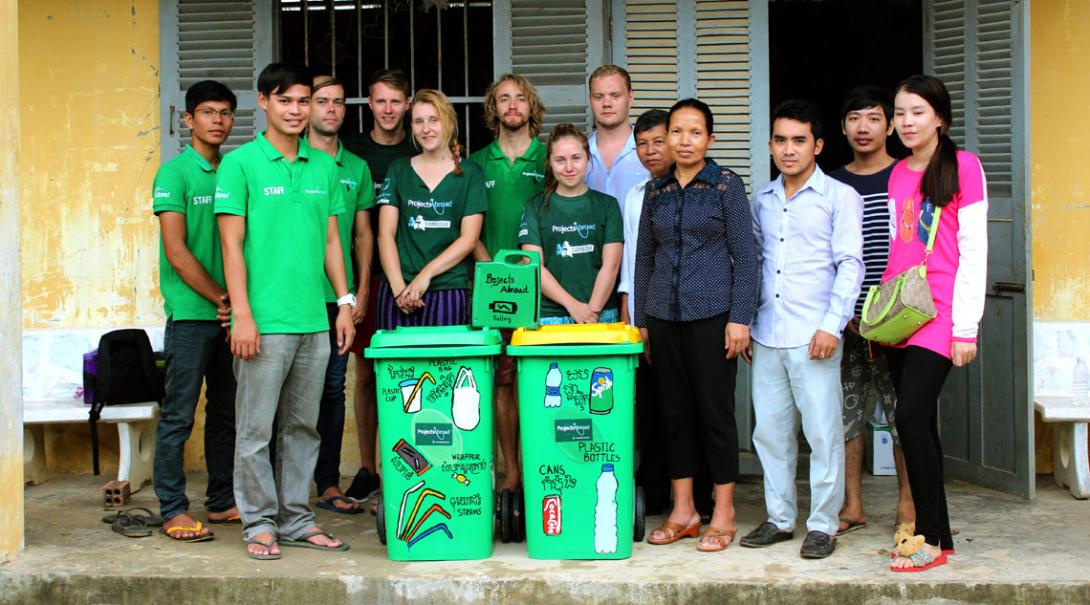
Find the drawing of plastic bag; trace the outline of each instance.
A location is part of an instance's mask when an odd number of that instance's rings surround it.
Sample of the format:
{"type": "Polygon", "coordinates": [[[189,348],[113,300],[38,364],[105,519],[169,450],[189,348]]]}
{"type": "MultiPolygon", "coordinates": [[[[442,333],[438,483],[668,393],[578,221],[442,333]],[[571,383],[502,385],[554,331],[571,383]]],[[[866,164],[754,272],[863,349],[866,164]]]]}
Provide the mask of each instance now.
{"type": "Polygon", "coordinates": [[[476,428],[480,421],[480,396],[475,379],[471,370],[463,366],[457,375],[452,392],[452,417],[455,425],[462,430],[470,431],[476,428]]]}

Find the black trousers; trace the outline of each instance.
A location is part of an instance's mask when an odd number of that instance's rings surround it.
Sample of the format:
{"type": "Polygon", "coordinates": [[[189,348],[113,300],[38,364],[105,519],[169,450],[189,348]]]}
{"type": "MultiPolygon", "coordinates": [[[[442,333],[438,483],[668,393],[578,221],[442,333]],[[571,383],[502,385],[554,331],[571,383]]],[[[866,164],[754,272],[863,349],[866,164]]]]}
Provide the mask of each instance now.
{"type": "Polygon", "coordinates": [[[903,349],[887,348],[887,357],[892,380],[897,392],[897,407],[895,422],[904,456],[916,514],[916,533],[925,536],[927,543],[945,550],[953,548],[944,484],[943,456],[938,429],[938,398],[952,365],[951,360],[930,350],[914,345],[903,349]]]}
{"type": "Polygon", "coordinates": [[[639,454],[639,467],[636,472],[636,483],[644,488],[645,495],[668,503],[670,490],[665,451],[661,437],[661,423],[657,400],[658,392],[652,368],[642,358],[636,372],[636,396],[635,405],[639,454]]]}
{"type": "Polygon", "coordinates": [[[734,411],[734,392],[738,359],[726,360],[724,342],[727,316],[723,314],[712,318],[686,322],[672,322],[649,317],[648,326],[651,350],[651,362],[658,388],[658,401],[671,480],[697,476],[700,468],[700,457],[703,452],[711,480],[716,484],[733,483],[738,477],[738,439],[734,411]]]}

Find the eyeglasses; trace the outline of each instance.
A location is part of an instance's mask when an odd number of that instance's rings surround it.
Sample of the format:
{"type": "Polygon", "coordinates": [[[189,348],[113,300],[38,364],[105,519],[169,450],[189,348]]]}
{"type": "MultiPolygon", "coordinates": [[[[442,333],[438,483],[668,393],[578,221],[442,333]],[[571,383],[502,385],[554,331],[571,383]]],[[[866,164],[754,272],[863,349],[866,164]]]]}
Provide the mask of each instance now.
{"type": "Polygon", "coordinates": [[[218,111],[208,108],[196,109],[195,113],[207,119],[211,119],[218,115],[220,117],[224,119],[232,119],[234,115],[234,110],[224,110],[218,111]]]}
{"type": "Polygon", "coordinates": [[[323,107],[331,103],[334,107],[339,108],[343,108],[346,104],[345,99],[328,99],[321,97],[314,99],[315,104],[320,107],[323,107]]]}

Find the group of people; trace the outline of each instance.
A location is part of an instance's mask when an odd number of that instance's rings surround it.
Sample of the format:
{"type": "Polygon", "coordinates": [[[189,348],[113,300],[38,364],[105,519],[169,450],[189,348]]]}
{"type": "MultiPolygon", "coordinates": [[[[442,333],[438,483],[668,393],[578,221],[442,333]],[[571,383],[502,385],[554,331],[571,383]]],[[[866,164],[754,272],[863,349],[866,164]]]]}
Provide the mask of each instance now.
{"type": "MultiPolygon", "coordinates": [[[[166,392],[159,428],[154,480],[167,536],[185,542],[211,540],[211,530],[189,513],[182,460],[203,382],[206,388],[207,523],[241,523],[249,557],[275,560],[286,546],[338,551],[349,546],[319,527],[309,502],[312,476],[321,508],[357,515],[378,488],[374,370],[361,353],[377,328],[469,324],[472,263],[516,247],[541,253],[542,324],[628,322],[640,328],[646,350],[635,380],[640,469],[649,514],[669,512],[647,541],[658,546],[694,536],[700,551],[726,550],[738,533],[732,497],[739,470],[734,391],[738,358],[753,365],[754,442],[763,469],[767,520],[741,539],[742,547],[764,547],[793,538],[797,523],[795,474],[800,424],[810,449],[811,508],[800,556],[823,559],[835,550],[837,535],[867,526],[861,498],[862,430],[872,398],[896,424],[900,493],[896,518],[927,538],[920,555],[893,559],[892,570],[922,570],[941,564],[953,553],[937,425],[938,396],[950,368],[973,360],[984,297],[987,197],[981,162],[951,141],[952,103],[943,83],[931,76],[908,77],[892,92],[864,85],[847,94],[839,124],[855,154],[852,162],[826,176],[816,163],[824,138],[821,114],[809,101],[787,100],[773,110],[769,149],[780,176],[748,194],[740,176],[710,158],[716,119],[707,103],[692,98],[642,114],[631,125],[632,83],[624,68],[605,64],[590,75],[587,93],[595,127],[591,137],[572,124],[558,124],[540,141],[545,108],[529,79],[505,73],[484,93],[485,121],[495,140],[464,159],[453,105],[438,89],[411,91],[399,70],[376,71],[368,88],[374,124],[350,152],[340,135],[346,108],[345,88],[334,76],[313,77],[302,65],[270,64],[259,76],[257,100],[269,125],[255,140],[221,157],[219,149],[231,131],[237,99],[223,84],[205,80],[187,90],[184,119],[192,138],[184,153],[163,165],[155,178],[152,206],[162,225],[161,285],[166,311],[166,392]],[[924,261],[938,315],[899,346],[877,347],[860,336],[861,291],[924,261]],[[339,486],[348,353],[356,352],[355,414],[362,466],[346,493],[339,486]],[[889,155],[885,140],[895,131],[912,155],[900,161],[889,155]]],[[[505,465],[502,489],[521,487],[513,359],[501,355],[496,366],[496,426],[505,465]]]]}

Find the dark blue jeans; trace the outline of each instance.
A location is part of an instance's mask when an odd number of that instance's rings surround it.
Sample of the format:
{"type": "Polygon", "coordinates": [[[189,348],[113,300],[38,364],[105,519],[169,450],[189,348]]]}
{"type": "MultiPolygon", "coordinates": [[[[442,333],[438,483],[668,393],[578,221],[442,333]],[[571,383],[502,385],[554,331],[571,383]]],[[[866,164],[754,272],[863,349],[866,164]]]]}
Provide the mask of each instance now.
{"type": "Polygon", "coordinates": [[[317,428],[320,440],[320,447],[314,477],[319,497],[327,488],[339,486],[340,473],[339,468],[345,417],[345,390],[348,353],[338,354],[337,337],[335,324],[339,309],[335,303],[327,303],[327,308],[329,323],[330,355],[320,404],[317,428]]]}
{"type": "Polygon", "coordinates": [[[226,333],[217,321],[175,321],[168,319],[165,330],[165,395],[158,424],[154,470],[154,488],[160,503],[160,514],[166,521],[189,510],[184,469],[184,448],[193,428],[195,413],[201,392],[202,382],[206,383],[204,447],[208,476],[205,508],[212,512],[226,511],[235,505],[233,493],[233,465],[235,434],[235,405],[236,383],[232,368],[232,355],[225,339],[226,333]]]}

